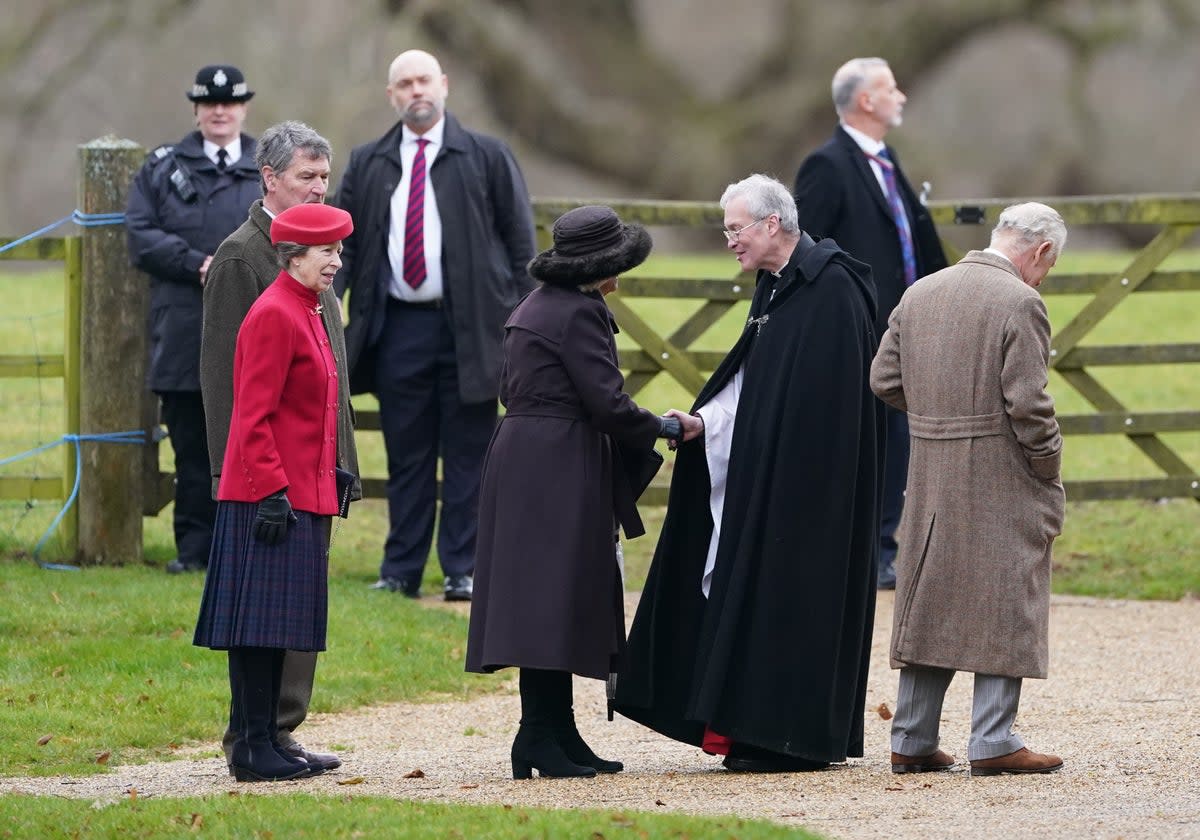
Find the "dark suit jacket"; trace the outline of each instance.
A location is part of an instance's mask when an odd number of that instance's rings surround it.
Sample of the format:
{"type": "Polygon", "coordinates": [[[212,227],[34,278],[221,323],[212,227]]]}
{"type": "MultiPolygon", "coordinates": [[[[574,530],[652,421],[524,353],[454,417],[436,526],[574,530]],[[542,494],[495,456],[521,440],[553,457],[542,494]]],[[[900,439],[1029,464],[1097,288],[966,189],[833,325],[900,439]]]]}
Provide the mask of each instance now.
{"type": "MultiPolygon", "coordinates": [[[[839,125],[831,139],[807,157],[796,175],[794,190],[800,227],[814,236],[832,238],[849,254],[871,266],[877,299],[876,336],[883,336],[889,316],[905,290],[903,265],[897,229],[890,208],[866,157],[856,142],[839,125]]],[[[917,276],[921,277],[946,267],[947,262],[929,213],[917,198],[902,169],[895,151],[889,145],[888,152],[896,166],[897,181],[909,215],[917,261],[917,276]]]]}
{"type": "MultiPolygon", "coordinates": [[[[467,130],[447,112],[443,145],[429,171],[442,222],[445,305],[454,330],[461,400],[470,403],[496,399],[498,392],[504,324],[515,305],[534,285],[525,268],[536,251],[532,211],[523,176],[509,148],[501,140],[467,130]]],[[[353,149],[334,203],[352,214],[355,230],[344,242],[343,265],[334,283],[339,296],[350,289],[346,335],[352,392],[374,391],[374,350],[382,333],[391,275],[387,254],[391,198],[402,175],[400,152],[401,126],[399,122],[381,138],[353,149]]]]}

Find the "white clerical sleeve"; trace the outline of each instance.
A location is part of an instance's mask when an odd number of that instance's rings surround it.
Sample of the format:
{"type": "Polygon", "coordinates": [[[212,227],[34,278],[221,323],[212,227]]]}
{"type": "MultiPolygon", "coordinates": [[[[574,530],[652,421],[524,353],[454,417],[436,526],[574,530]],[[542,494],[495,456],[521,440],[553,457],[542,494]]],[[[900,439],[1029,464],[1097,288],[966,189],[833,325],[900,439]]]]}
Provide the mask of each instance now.
{"type": "Polygon", "coordinates": [[[710,507],[713,523],[713,529],[700,588],[705,597],[709,595],[720,536],[729,460],[733,436],[734,423],[744,374],[740,368],[732,379],[712,399],[697,410],[704,422],[704,443],[711,484],[710,507]]]}

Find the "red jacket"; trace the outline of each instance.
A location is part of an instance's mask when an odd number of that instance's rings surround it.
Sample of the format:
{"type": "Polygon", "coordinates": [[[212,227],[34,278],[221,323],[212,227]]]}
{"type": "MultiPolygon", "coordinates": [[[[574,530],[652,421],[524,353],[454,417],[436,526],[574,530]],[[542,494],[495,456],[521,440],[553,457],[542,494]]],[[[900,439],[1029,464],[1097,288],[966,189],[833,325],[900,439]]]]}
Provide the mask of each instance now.
{"type": "Polygon", "coordinates": [[[335,360],[318,310],[318,295],[283,271],[251,307],[239,331],[235,350],[233,415],[218,491],[218,500],[256,502],[285,487],[292,507],[323,516],[338,513],[335,476],[337,425],[338,383],[335,360]]]}

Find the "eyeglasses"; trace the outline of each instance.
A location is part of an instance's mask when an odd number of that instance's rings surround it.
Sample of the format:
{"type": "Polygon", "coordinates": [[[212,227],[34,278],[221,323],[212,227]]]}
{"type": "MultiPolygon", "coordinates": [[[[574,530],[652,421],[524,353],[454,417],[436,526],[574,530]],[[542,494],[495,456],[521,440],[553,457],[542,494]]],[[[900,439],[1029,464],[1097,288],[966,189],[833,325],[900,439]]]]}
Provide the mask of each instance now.
{"type": "Polygon", "coordinates": [[[733,230],[723,229],[722,232],[729,243],[737,243],[742,233],[767,219],[769,217],[762,217],[740,228],[733,230]]]}

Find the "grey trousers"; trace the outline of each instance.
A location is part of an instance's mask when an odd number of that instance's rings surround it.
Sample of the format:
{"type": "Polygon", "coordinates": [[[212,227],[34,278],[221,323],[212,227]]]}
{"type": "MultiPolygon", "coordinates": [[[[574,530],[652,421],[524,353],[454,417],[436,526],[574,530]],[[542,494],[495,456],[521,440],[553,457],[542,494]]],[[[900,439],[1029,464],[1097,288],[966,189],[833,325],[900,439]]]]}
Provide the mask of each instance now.
{"type": "MultiPolygon", "coordinates": [[[[893,752],[912,757],[929,755],[938,749],[940,721],[944,697],[956,670],[921,666],[909,666],[901,669],[896,710],[892,725],[891,748],[893,752]]],[[[971,730],[968,746],[968,760],[980,760],[1003,756],[1021,749],[1025,743],[1012,729],[1019,704],[1022,682],[1020,678],[981,674],[975,674],[971,730]]]]}

